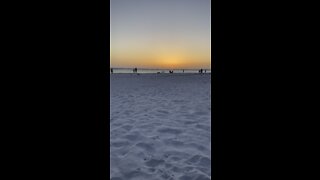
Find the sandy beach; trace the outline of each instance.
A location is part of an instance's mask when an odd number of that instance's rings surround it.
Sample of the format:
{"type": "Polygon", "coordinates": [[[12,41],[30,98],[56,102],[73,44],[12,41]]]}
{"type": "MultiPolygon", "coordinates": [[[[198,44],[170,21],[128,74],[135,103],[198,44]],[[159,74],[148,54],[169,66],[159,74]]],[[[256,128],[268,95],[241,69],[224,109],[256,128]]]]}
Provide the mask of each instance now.
{"type": "Polygon", "coordinates": [[[116,180],[209,180],[211,176],[211,84],[211,74],[111,74],[110,83],[110,96],[111,100],[110,115],[110,180],[116,180]]]}

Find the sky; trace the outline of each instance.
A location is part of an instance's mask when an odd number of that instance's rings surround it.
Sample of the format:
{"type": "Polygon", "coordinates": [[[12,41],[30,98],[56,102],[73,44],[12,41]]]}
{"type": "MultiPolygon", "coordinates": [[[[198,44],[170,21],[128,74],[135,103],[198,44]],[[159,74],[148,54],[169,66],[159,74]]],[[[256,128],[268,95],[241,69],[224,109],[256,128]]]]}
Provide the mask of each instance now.
{"type": "Polygon", "coordinates": [[[110,0],[110,61],[111,67],[120,67],[157,68],[164,68],[168,69],[179,68],[211,68],[211,0],[110,0]]]}

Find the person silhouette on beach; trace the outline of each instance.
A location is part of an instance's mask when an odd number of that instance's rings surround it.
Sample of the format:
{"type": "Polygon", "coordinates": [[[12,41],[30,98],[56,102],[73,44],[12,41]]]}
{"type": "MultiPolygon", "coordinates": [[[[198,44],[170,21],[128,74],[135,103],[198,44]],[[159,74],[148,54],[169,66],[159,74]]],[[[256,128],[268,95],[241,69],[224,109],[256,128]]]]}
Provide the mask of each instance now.
{"type": "Polygon", "coordinates": [[[133,73],[137,73],[137,68],[134,68],[133,71],[133,73]]]}
{"type": "Polygon", "coordinates": [[[113,75],[113,68],[111,68],[111,72],[113,75]]]}

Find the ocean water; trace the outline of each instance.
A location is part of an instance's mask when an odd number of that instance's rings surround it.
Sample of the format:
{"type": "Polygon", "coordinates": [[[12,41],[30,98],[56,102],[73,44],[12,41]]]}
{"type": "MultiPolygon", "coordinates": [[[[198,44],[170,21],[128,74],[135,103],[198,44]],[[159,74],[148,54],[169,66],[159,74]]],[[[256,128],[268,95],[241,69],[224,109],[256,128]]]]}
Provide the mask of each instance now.
{"type": "MultiPolygon", "coordinates": [[[[199,73],[199,69],[184,69],[184,72],[183,69],[137,69],[137,72],[140,73],[169,73],[170,70],[174,71],[172,72],[175,73],[199,73]]],[[[133,69],[131,68],[113,68],[113,73],[133,73],[133,69]]],[[[204,70],[206,70],[206,73],[211,73],[211,69],[202,69],[204,74],[204,70]]],[[[111,69],[110,72],[111,74],[111,69]]]]}

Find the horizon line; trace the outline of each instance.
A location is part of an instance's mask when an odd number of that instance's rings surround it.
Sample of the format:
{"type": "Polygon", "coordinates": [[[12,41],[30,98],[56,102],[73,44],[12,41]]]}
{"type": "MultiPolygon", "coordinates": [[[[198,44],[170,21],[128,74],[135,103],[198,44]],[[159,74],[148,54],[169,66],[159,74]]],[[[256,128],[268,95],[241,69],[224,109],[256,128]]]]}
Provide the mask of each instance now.
{"type": "Polygon", "coordinates": [[[211,70],[211,68],[147,68],[131,67],[109,67],[115,69],[115,68],[118,69],[132,69],[136,68],[138,69],[153,70],[197,70],[202,69],[211,70]]]}

